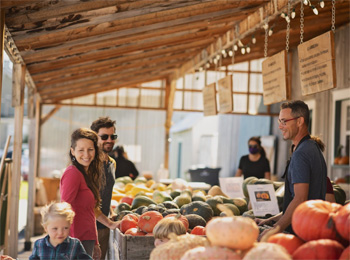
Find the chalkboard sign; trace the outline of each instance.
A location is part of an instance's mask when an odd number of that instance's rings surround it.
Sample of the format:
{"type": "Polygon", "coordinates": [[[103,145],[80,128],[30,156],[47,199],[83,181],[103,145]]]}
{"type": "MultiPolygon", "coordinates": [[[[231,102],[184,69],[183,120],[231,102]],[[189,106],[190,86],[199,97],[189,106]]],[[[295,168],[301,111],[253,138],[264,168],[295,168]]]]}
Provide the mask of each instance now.
{"type": "Polygon", "coordinates": [[[298,46],[299,66],[301,85],[302,95],[308,95],[320,92],[331,89],[336,87],[336,72],[335,65],[334,42],[334,36],[333,32],[329,31],[298,46]]]}
{"type": "Polygon", "coordinates": [[[275,55],[264,60],[262,64],[263,86],[263,95],[264,105],[268,105],[280,102],[288,99],[290,94],[290,90],[287,69],[287,56],[285,50],[275,54],[275,55]]]}
{"type": "Polygon", "coordinates": [[[217,113],[216,91],[216,84],[214,83],[211,84],[204,87],[202,92],[203,94],[203,98],[204,116],[209,116],[216,115],[217,113]]]}
{"type": "Polygon", "coordinates": [[[232,75],[229,75],[224,78],[219,80],[218,83],[219,103],[219,113],[228,113],[232,112],[233,108],[233,104],[232,87],[232,75]]]}

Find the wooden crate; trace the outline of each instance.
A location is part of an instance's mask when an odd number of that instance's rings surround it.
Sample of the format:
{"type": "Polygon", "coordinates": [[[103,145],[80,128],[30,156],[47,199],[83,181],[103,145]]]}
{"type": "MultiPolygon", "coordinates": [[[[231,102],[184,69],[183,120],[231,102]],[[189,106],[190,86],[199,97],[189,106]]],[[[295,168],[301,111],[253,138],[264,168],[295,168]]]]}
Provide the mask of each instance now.
{"type": "Polygon", "coordinates": [[[129,260],[148,260],[151,252],[154,248],[154,240],[155,240],[153,236],[137,236],[125,235],[118,229],[115,230],[111,230],[110,241],[110,250],[109,255],[110,259],[129,260]]]}

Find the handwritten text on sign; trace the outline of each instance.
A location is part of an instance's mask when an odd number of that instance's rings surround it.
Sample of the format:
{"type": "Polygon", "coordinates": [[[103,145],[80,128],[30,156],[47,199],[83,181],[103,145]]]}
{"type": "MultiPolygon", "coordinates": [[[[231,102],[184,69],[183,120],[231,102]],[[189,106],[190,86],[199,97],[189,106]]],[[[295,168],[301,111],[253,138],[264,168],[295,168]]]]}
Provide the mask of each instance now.
{"type": "Polygon", "coordinates": [[[262,64],[263,82],[263,90],[264,104],[267,105],[283,101],[288,99],[289,87],[288,89],[287,66],[287,62],[286,51],[281,51],[273,56],[268,58],[264,60],[262,64]]]}
{"type": "Polygon", "coordinates": [[[333,32],[330,31],[302,44],[298,46],[299,64],[301,85],[302,95],[307,95],[335,88],[336,84],[335,59],[334,58],[334,37],[333,32]]]}
{"type": "Polygon", "coordinates": [[[232,112],[233,108],[233,104],[232,87],[232,75],[229,75],[224,78],[219,80],[218,82],[219,102],[219,112],[222,113],[227,113],[232,112]]]}
{"type": "Polygon", "coordinates": [[[216,93],[216,84],[214,83],[211,84],[204,87],[202,92],[203,94],[203,98],[204,116],[209,116],[216,115],[217,113],[216,93]]]}

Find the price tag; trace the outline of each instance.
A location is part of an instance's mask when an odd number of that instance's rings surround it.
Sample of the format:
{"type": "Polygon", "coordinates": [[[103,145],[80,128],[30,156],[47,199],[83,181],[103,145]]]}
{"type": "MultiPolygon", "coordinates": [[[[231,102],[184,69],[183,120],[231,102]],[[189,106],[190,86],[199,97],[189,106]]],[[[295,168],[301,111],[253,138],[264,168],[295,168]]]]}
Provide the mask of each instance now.
{"type": "Polygon", "coordinates": [[[243,176],[239,177],[235,177],[223,178],[219,178],[220,186],[221,190],[228,196],[231,198],[244,198],[243,190],[242,188],[243,180],[243,176]]]}
{"type": "Polygon", "coordinates": [[[257,185],[247,185],[248,192],[254,215],[257,216],[264,216],[267,214],[275,215],[279,213],[280,213],[275,192],[273,185],[274,184],[259,184],[257,185]]]}

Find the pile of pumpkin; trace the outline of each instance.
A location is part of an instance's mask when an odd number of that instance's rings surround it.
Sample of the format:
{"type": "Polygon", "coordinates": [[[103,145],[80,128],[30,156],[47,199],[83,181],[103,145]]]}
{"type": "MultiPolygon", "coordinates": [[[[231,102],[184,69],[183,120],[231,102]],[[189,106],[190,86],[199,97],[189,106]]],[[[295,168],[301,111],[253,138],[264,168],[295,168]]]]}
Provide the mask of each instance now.
{"type": "Polygon", "coordinates": [[[151,254],[150,259],[155,260],[167,259],[172,260],[218,259],[241,259],[245,260],[258,259],[341,259],[341,260],[350,259],[350,249],[349,245],[350,235],[350,203],[344,206],[320,200],[312,200],[303,203],[297,207],[292,218],[292,222],[296,235],[281,233],[271,235],[269,231],[262,239],[263,242],[257,242],[259,231],[258,227],[252,219],[239,216],[223,217],[216,217],[209,221],[206,228],[206,237],[196,236],[188,234],[176,237],[171,237],[170,241],[154,249],[151,254]]]}

